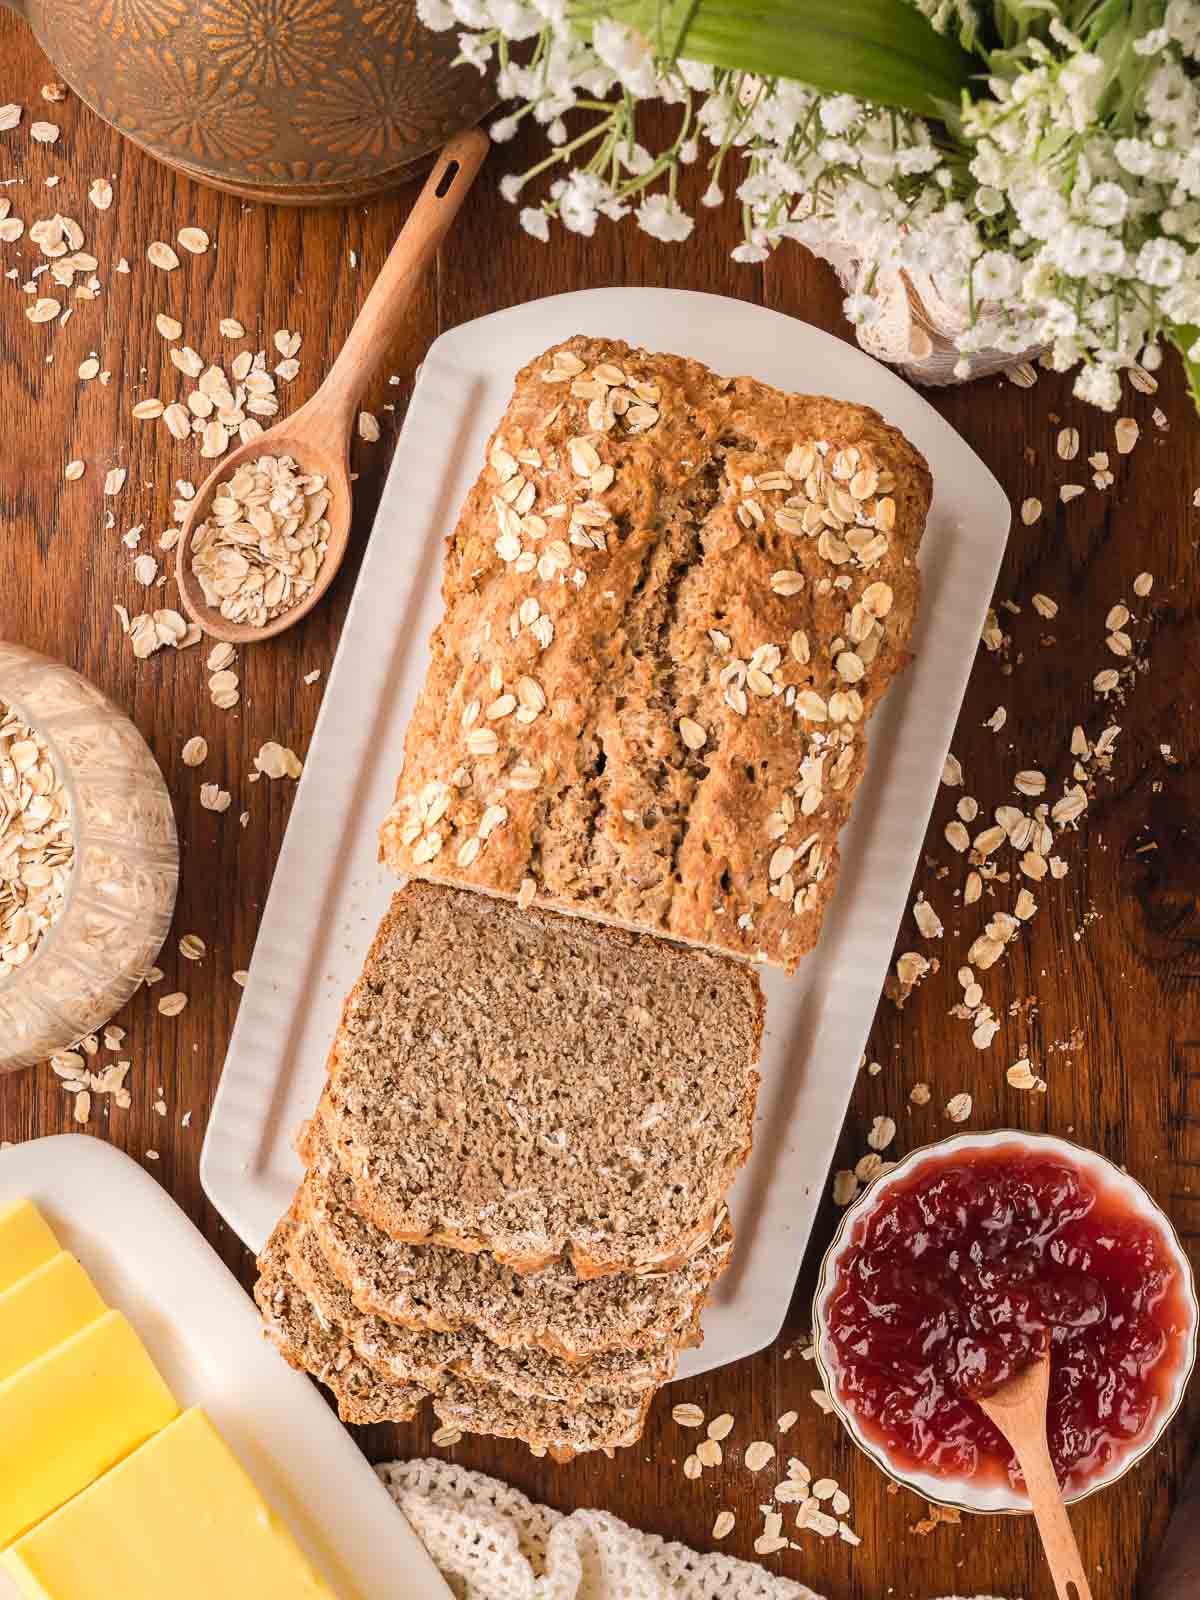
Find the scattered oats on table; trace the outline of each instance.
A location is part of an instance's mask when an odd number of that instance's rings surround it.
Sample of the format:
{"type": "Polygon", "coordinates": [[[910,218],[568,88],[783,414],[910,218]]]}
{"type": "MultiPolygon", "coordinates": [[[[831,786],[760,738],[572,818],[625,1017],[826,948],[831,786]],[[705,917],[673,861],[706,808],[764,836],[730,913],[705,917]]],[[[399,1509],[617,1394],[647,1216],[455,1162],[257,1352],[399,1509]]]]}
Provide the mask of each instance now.
{"type": "Polygon", "coordinates": [[[152,265],[164,271],[172,271],[179,267],[180,259],[173,249],[163,241],[154,241],[147,247],[147,258],[152,265]]]}
{"type": "Polygon", "coordinates": [[[299,779],[304,765],[290,748],[284,747],[273,741],[265,742],[254,759],[254,766],[257,773],[272,779],[280,779],[284,778],[299,779]]]}
{"type": "Polygon", "coordinates": [[[853,1171],[846,1169],[835,1172],[832,1190],[832,1196],[834,1203],[840,1207],[845,1207],[854,1199],[858,1192],[859,1185],[857,1177],[853,1171]]]}
{"type": "Polygon", "coordinates": [[[876,1116],[873,1120],[872,1127],[867,1137],[868,1144],[873,1151],[878,1152],[887,1148],[895,1138],[898,1126],[890,1116],[876,1116]]]}
{"type": "Polygon", "coordinates": [[[377,419],[372,413],[363,411],[358,416],[357,430],[360,438],[366,442],[377,442],[381,436],[380,426],[377,419]]]}
{"type": "Polygon", "coordinates": [[[326,514],[331,499],[322,473],[304,474],[290,456],[263,456],[240,467],[214,494],[208,518],[198,524],[191,537],[191,564],[208,604],[228,620],[259,627],[295,606],[310,592],[324,559],[330,527],[326,514]]]}

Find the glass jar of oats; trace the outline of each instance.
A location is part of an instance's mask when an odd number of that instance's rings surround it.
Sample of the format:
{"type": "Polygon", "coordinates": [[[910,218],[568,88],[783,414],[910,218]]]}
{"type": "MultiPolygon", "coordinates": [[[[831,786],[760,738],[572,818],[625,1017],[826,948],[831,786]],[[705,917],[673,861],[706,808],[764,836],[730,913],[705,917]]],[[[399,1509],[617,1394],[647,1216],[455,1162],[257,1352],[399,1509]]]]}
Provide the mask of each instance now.
{"type": "Polygon", "coordinates": [[[39,1062],[102,1026],[129,998],[153,964],[171,923],[178,878],[178,845],[170,799],[157,763],[135,727],[101,692],[73,670],[21,646],[0,640],[0,1072],[39,1062]]]}

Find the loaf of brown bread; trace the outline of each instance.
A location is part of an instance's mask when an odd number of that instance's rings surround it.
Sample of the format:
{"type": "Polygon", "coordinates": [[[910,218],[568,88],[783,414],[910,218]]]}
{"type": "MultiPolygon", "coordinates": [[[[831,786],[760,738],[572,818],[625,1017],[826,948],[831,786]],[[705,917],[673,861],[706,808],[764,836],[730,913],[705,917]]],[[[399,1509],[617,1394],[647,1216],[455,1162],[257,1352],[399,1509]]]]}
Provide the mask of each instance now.
{"type": "Polygon", "coordinates": [[[793,968],[814,943],[837,876],[838,838],[866,764],[866,724],[906,657],[920,589],[916,557],[931,496],[930,474],[918,450],[870,408],[717,376],[695,361],[633,349],[617,341],[576,336],[523,368],[447,547],[443,619],[432,636],[430,669],[409,727],[395,802],[382,828],[381,852],[393,869],[793,968]]]}
{"type": "Polygon", "coordinates": [[[746,965],[715,954],[443,886],[413,881],[395,895],[348,1000],[329,1060],[329,1079],[318,1114],[323,1135],[352,1184],[356,1210],[394,1239],[488,1251],[523,1272],[537,1271],[568,1251],[578,1277],[672,1270],[706,1247],[722,1220],[725,1193],[750,1149],[763,1009],[758,976],[746,965]]]}

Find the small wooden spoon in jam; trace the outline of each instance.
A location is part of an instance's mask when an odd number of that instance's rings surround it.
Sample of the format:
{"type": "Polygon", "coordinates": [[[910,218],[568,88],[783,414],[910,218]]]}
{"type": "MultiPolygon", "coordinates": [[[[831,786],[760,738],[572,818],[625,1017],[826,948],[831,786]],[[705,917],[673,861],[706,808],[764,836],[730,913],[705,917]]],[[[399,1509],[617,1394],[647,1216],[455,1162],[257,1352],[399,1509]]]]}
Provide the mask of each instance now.
{"type": "Polygon", "coordinates": [[[976,1397],[978,1404],[1011,1446],[1020,1465],[1047,1560],[1059,1600],[1092,1600],[1091,1591],[1063,1500],[1048,1446],[1046,1420],[1051,1356],[1047,1350],[988,1395],[976,1397]]]}

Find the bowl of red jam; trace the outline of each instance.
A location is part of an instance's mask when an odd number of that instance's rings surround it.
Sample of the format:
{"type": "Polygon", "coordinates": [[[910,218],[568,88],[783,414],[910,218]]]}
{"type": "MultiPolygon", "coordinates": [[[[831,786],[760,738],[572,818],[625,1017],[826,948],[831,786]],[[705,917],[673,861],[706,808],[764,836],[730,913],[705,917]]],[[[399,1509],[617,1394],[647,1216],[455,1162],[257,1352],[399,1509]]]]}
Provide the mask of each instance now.
{"type": "Polygon", "coordinates": [[[913,1153],[872,1185],[846,1213],[823,1264],[814,1304],[815,1354],[834,1408],[855,1440],[888,1474],[932,1501],[976,1512],[1028,1512],[1029,1503],[1014,1455],[976,1402],[1049,1347],[1051,1363],[1047,1424],[1051,1454],[1068,1503],[1115,1482],[1156,1443],[1181,1402],[1195,1359],[1199,1314],[1192,1268],[1171,1223],[1139,1183],[1104,1158],[1057,1137],[1002,1131],[951,1138],[913,1153]]]}

